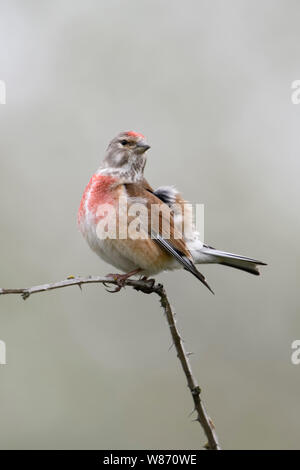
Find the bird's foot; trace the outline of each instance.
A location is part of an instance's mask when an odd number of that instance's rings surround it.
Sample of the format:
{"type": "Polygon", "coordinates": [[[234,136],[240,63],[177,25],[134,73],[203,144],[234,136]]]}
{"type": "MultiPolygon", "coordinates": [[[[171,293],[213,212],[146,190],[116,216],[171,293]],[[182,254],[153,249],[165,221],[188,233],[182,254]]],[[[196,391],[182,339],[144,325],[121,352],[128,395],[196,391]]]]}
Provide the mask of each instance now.
{"type": "Polygon", "coordinates": [[[110,278],[117,284],[116,288],[111,290],[106,288],[108,287],[107,286],[105,282],[104,284],[105,286],[107,291],[111,293],[116,293],[120,291],[126,285],[126,281],[132,276],[139,273],[141,269],[137,269],[126,274],[110,273],[105,276],[108,278],[108,283],[110,278]]]}
{"type": "Polygon", "coordinates": [[[154,278],[149,278],[149,277],[145,275],[141,275],[140,280],[141,281],[143,281],[147,283],[151,286],[153,287],[155,283],[156,282],[154,278]]]}
{"type": "Polygon", "coordinates": [[[153,292],[153,289],[155,285],[155,281],[156,282],[154,278],[148,278],[148,276],[142,276],[139,280],[144,282],[140,284],[142,285],[138,285],[134,287],[135,290],[150,294],[151,293],[153,292]]]}

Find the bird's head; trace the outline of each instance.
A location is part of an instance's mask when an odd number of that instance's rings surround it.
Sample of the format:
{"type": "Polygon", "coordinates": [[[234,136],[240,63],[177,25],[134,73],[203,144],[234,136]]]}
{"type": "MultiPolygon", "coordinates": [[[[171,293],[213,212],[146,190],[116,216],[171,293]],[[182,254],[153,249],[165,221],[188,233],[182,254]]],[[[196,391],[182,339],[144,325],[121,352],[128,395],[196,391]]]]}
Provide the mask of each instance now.
{"type": "Polygon", "coordinates": [[[110,168],[121,173],[125,173],[133,176],[143,175],[143,172],[146,161],[146,152],[150,147],[146,142],[145,138],[142,134],[132,131],[127,131],[119,134],[111,141],[107,149],[106,155],[103,163],[105,168],[110,168]]]}

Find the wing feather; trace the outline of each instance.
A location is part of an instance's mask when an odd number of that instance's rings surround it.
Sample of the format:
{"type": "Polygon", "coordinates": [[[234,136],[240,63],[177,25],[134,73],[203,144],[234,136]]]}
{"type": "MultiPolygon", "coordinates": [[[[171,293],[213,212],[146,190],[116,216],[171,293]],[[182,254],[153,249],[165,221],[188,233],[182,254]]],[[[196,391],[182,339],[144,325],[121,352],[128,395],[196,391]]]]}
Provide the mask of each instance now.
{"type": "Polygon", "coordinates": [[[191,254],[188,249],[185,241],[183,237],[178,237],[178,233],[174,224],[174,220],[172,212],[169,207],[160,199],[155,195],[152,189],[145,179],[142,183],[130,183],[125,185],[129,198],[137,198],[145,200],[148,208],[148,226],[149,234],[160,247],[171,255],[188,271],[198,279],[213,293],[203,274],[199,272],[193,262],[191,254]],[[153,228],[151,222],[151,215],[152,205],[159,206],[159,226],[153,228]],[[164,236],[164,222],[170,225],[170,233],[168,233],[169,237],[164,236]],[[169,219],[165,220],[167,214],[169,215],[169,219]]]}

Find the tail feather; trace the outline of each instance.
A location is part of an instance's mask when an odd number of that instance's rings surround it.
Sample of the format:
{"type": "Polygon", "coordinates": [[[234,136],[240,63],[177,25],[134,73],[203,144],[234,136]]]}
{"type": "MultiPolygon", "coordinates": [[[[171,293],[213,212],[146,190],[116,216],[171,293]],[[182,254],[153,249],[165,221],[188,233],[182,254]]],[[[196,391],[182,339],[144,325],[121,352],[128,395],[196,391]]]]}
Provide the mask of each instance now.
{"type": "MultiPolygon", "coordinates": [[[[212,294],[216,294],[214,292],[207,282],[205,276],[197,270],[196,265],[195,267],[194,264],[192,269],[189,269],[189,273],[190,272],[205,285],[212,294]]],[[[187,268],[183,268],[186,269],[187,271],[187,268]]]]}
{"type": "Polygon", "coordinates": [[[231,253],[221,251],[204,245],[201,251],[208,258],[206,262],[216,263],[232,267],[237,269],[242,270],[255,275],[261,275],[257,266],[262,265],[267,265],[264,262],[250,258],[231,253]]]}

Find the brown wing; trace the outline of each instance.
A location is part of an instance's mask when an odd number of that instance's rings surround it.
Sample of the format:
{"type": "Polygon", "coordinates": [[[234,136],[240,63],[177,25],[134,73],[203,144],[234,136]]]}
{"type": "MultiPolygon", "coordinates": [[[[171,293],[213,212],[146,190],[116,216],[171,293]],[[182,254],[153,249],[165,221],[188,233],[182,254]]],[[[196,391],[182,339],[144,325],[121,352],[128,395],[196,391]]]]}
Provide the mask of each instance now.
{"type": "Polygon", "coordinates": [[[174,213],[174,215],[180,215],[179,219],[181,220],[180,227],[179,226],[178,217],[177,220],[178,226],[180,230],[185,232],[193,230],[193,216],[192,211],[189,204],[184,200],[182,196],[174,187],[170,187],[166,186],[158,188],[155,190],[151,187],[144,177],[142,184],[145,189],[149,191],[153,194],[164,203],[167,204],[174,213]],[[181,216],[184,214],[184,217],[181,216]]]}
{"type": "Polygon", "coordinates": [[[211,292],[213,292],[207,283],[204,276],[199,272],[193,262],[191,254],[188,249],[185,241],[182,235],[179,233],[174,224],[173,214],[169,207],[154,194],[152,189],[145,179],[140,183],[132,183],[124,185],[126,189],[129,198],[145,199],[148,211],[148,230],[149,234],[159,246],[170,254],[187,270],[200,280],[211,292]],[[153,225],[153,219],[158,221],[153,225]],[[152,213],[157,210],[156,214],[152,213]],[[153,215],[157,215],[157,217],[153,217],[153,215]]]}
{"type": "Polygon", "coordinates": [[[153,189],[145,178],[144,177],[141,183],[142,187],[147,190],[151,192],[152,194],[154,191],[153,189]]]}

